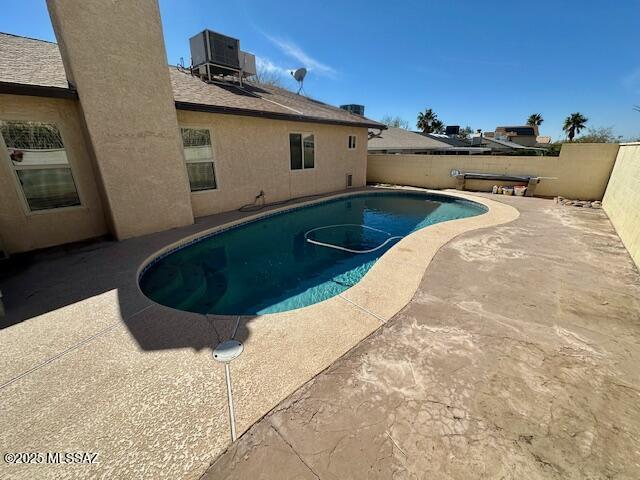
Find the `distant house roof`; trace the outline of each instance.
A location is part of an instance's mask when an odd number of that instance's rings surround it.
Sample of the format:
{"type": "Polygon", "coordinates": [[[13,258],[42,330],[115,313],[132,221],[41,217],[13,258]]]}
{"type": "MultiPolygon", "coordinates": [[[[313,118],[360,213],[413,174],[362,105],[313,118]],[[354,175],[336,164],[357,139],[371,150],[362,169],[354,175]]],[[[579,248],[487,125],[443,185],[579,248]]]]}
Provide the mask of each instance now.
{"type": "MultiPolygon", "coordinates": [[[[206,83],[195,77],[174,67],[168,67],[176,106],[179,109],[262,117],[277,119],[319,123],[325,123],[374,128],[387,128],[380,123],[310,98],[296,94],[284,89],[247,83],[242,87],[236,84],[226,83],[206,83]]],[[[58,44],[0,32],[0,93],[77,98],[77,91],[68,83],[58,44]]]]}
{"type": "Polygon", "coordinates": [[[492,148],[500,149],[500,147],[516,150],[531,150],[546,151],[547,149],[543,148],[527,146],[522,145],[511,141],[494,138],[487,137],[483,137],[483,145],[486,145],[492,148]]]}
{"type": "Polygon", "coordinates": [[[461,139],[454,137],[450,137],[444,134],[437,134],[431,133],[426,135],[439,141],[446,143],[451,146],[462,147],[471,147],[471,144],[461,139]]]}
{"type": "Polygon", "coordinates": [[[391,127],[371,137],[368,142],[368,151],[393,150],[450,150],[451,146],[436,139],[403,129],[391,127]]]}
{"type": "Polygon", "coordinates": [[[506,132],[513,133],[520,136],[532,136],[536,135],[535,128],[529,125],[523,126],[502,126],[496,127],[496,131],[502,131],[506,132]]]}

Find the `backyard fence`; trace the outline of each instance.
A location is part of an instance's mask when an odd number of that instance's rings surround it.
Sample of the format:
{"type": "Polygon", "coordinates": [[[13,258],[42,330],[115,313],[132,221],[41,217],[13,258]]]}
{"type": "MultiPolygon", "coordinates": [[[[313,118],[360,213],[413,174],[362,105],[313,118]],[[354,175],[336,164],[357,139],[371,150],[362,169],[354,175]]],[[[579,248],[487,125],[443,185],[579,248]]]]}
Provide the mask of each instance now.
{"type": "MultiPolygon", "coordinates": [[[[456,180],[450,175],[451,171],[489,173],[515,175],[526,175],[543,177],[535,192],[536,196],[552,197],[560,195],[568,198],[586,200],[602,200],[619,148],[618,144],[567,144],[562,147],[559,157],[543,156],[456,155],[384,154],[372,154],[368,156],[367,181],[371,183],[388,183],[437,189],[455,188],[456,180]]],[[[493,185],[502,183],[482,180],[468,180],[465,187],[470,190],[490,191],[493,185]]]]}
{"type": "Polygon", "coordinates": [[[640,143],[631,143],[629,144],[621,144],[606,192],[604,196],[603,207],[622,241],[634,260],[640,269],[640,143]]]}

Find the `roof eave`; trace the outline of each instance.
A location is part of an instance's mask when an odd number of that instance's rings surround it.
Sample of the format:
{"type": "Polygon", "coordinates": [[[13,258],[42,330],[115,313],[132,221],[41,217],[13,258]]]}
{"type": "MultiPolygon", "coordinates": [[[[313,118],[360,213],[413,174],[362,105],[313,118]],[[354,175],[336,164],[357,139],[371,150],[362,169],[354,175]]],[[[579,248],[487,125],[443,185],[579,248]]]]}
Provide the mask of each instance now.
{"type": "Polygon", "coordinates": [[[344,120],[330,119],[324,118],[265,111],[246,109],[216,105],[201,104],[179,101],[175,101],[175,105],[177,110],[195,111],[209,113],[236,115],[282,120],[311,123],[315,123],[337,125],[365,128],[386,129],[385,125],[372,122],[352,122],[344,120]]]}
{"type": "Polygon", "coordinates": [[[78,94],[74,89],[61,87],[23,84],[0,81],[0,93],[5,94],[19,95],[43,97],[55,98],[78,99],[78,94]]]}

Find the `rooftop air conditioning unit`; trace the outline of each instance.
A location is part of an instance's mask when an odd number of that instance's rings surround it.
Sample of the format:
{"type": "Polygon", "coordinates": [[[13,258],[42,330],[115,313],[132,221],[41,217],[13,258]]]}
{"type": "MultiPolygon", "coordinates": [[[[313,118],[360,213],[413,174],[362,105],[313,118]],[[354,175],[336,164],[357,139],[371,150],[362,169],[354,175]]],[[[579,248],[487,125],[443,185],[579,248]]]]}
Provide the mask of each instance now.
{"type": "Polygon", "coordinates": [[[257,72],[256,67],[256,60],[255,55],[246,52],[240,51],[240,66],[242,73],[243,77],[255,76],[257,72]]]}
{"type": "Polygon", "coordinates": [[[344,110],[348,111],[353,114],[364,116],[364,113],[365,109],[364,105],[354,104],[348,104],[346,105],[341,105],[340,108],[344,110]]]}
{"type": "Polygon", "coordinates": [[[460,132],[460,126],[454,125],[447,125],[445,131],[445,135],[449,136],[458,135],[460,132]]]}
{"type": "Polygon", "coordinates": [[[240,47],[239,40],[209,30],[205,30],[190,38],[191,61],[194,68],[204,64],[211,64],[217,67],[220,73],[225,73],[225,70],[239,71],[241,69],[240,62],[240,47]]]}

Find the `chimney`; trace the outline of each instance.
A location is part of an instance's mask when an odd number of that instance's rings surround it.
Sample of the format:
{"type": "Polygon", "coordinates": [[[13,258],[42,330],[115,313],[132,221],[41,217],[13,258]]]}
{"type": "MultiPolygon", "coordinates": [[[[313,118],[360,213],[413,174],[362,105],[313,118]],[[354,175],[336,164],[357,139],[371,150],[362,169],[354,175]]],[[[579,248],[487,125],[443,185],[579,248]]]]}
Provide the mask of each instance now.
{"type": "Polygon", "coordinates": [[[97,170],[111,218],[113,232],[118,240],[194,223],[189,189],[165,49],[157,0],[116,1],[94,0],[46,0],[67,75],[78,91],[79,102],[94,155],[97,170]]]}

